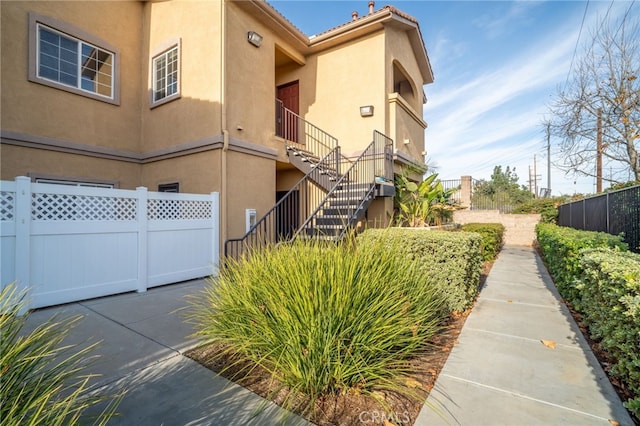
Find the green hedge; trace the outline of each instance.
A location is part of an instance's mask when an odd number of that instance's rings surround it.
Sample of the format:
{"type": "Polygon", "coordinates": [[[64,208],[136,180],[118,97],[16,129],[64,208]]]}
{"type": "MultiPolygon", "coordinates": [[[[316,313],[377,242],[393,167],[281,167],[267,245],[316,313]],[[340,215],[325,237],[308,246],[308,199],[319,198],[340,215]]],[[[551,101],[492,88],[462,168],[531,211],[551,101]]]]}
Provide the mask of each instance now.
{"type": "Polygon", "coordinates": [[[635,397],[625,404],[635,415],[640,418],[640,255],[629,252],[619,252],[609,249],[584,249],[579,263],[582,271],[576,286],[580,293],[585,321],[589,327],[591,336],[601,341],[602,346],[608,354],[612,356],[614,363],[611,368],[611,373],[625,384],[635,397]]]}
{"type": "Polygon", "coordinates": [[[560,196],[562,197],[542,198],[535,199],[515,207],[511,212],[513,214],[541,214],[541,222],[546,223],[551,223],[556,224],[558,220],[558,206],[571,200],[566,196],[560,196]]]}
{"type": "Polygon", "coordinates": [[[583,231],[551,224],[540,223],[536,226],[537,240],[543,254],[545,261],[557,287],[564,299],[570,302],[576,309],[581,310],[580,294],[576,287],[576,280],[581,270],[580,261],[582,249],[603,247],[616,248],[624,251],[628,250],[627,244],[622,241],[621,237],[599,232],[583,231]]]}
{"type": "Polygon", "coordinates": [[[427,277],[429,282],[441,288],[446,295],[447,308],[449,312],[463,311],[471,306],[478,292],[481,270],[483,261],[481,250],[482,238],[476,233],[462,232],[435,231],[407,228],[390,228],[386,229],[369,229],[358,236],[358,243],[374,242],[382,239],[387,240],[390,246],[395,246],[399,255],[418,260],[420,264],[420,273],[427,277]]]}
{"type": "Polygon", "coordinates": [[[538,224],[536,230],[539,245],[548,268],[561,295],[582,314],[592,337],[601,341],[602,347],[614,360],[610,373],[621,380],[634,396],[624,404],[636,417],[640,417],[640,255],[628,252],[628,246],[617,236],[596,232],[584,231],[548,224],[538,224]]]}
{"type": "Polygon", "coordinates": [[[467,232],[475,232],[480,234],[482,238],[482,255],[484,261],[491,261],[495,260],[503,245],[503,240],[505,229],[504,225],[497,223],[469,223],[462,226],[460,230],[467,232]]]}

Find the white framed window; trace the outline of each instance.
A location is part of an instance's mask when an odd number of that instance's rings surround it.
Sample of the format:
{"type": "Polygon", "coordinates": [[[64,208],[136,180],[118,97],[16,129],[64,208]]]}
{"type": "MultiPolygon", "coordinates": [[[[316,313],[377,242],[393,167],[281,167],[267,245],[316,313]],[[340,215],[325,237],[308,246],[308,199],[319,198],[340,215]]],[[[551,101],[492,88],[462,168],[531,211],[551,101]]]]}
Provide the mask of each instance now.
{"type": "MultiPolygon", "coordinates": [[[[254,209],[246,209],[245,212],[245,217],[246,231],[247,233],[256,225],[257,221],[257,211],[254,209]]],[[[253,233],[257,232],[254,228],[253,233]]]]}
{"type": "Polygon", "coordinates": [[[104,42],[81,30],[59,21],[38,15],[30,14],[30,33],[29,80],[46,85],[119,105],[118,84],[118,51],[104,42]]]}
{"type": "Polygon", "coordinates": [[[56,179],[40,178],[36,178],[35,181],[37,183],[52,184],[70,186],[85,187],[102,188],[113,189],[116,185],[109,183],[92,182],[88,182],[65,180],[56,179]]]}
{"type": "Polygon", "coordinates": [[[163,49],[160,53],[153,56],[151,68],[152,86],[152,97],[151,101],[152,107],[171,101],[180,97],[180,43],[177,41],[170,44],[169,48],[163,49]]]}

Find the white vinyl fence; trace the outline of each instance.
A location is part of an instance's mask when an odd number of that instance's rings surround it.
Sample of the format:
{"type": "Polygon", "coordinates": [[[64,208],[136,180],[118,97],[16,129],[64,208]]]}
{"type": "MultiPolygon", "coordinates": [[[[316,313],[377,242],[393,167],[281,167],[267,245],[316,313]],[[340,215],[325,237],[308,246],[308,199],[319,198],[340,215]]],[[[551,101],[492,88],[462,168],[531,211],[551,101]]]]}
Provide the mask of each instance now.
{"type": "Polygon", "coordinates": [[[146,188],[131,190],[108,189],[33,183],[26,177],[19,177],[12,181],[0,181],[0,285],[4,286],[14,281],[22,288],[30,288],[29,308],[37,308],[130,291],[144,292],[151,287],[217,274],[219,262],[219,201],[217,192],[206,195],[147,192],[146,188]]]}

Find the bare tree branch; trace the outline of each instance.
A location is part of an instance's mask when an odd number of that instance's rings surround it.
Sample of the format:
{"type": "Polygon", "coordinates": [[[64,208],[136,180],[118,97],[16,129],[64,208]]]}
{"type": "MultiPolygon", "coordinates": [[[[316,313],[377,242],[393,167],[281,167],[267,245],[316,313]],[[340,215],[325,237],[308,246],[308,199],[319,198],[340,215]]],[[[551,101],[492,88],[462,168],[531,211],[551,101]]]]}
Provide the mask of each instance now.
{"type": "Polygon", "coordinates": [[[552,135],[560,139],[559,148],[559,157],[554,161],[555,165],[566,172],[588,176],[596,176],[596,169],[598,126],[598,115],[601,119],[602,151],[603,167],[617,172],[608,179],[613,182],[624,182],[630,179],[640,180],[640,19],[627,13],[623,19],[616,21],[603,21],[592,36],[592,43],[585,49],[565,87],[558,89],[554,102],[549,107],[551,118],[542,123],[549,126],[552,135]]]}

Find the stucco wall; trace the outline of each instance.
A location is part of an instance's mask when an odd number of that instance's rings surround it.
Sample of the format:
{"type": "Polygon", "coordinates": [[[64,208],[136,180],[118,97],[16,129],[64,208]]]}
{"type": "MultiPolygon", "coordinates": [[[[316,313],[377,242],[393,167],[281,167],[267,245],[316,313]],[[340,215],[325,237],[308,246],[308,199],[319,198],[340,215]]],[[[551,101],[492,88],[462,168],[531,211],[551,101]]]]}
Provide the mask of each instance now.
{"type": "Polygon", "coordinates": [[[505,227],[505,244],[516,245],[531,246],[535,241],[535,227],[542,217],[538,214],[521,215],[519,214],[502,214],[496,210],[459,210],[454,212],[453,219],[455,223],[463,224],[470,223],[502,223],[505,227]]]}
{"type": "Polygon", "coordinates": [[[227,124],[231,136],[266,146],[273,137],[275,129],[275,73],[274,62],[276,35],[269,31],[262,22],[243,11],[239,6],[232,2],[228,2],[226,20],[226,34],[227,46],[226,65],[227,69],[226,84],[227,124]],[[252,46],[247,40],[248,31],[256,31],[264,37],[261,47],[252,46]]]}
{"type": "Polygon", "coordinates": [[[258,218],[262,217],[275,203],[275,186],[276,174],[275,161],[228,151],[227,156],[227,170],[228,174],[227,195],[228,208],[227,213],[227,225],[228,233],[227,238],[236,238],[245,235],[245,209],[256,209],[258,218]]]}
{"type": "Polygon", "coordinates": [[[302,100],[308,108],[306,118],[338,139],[345,153],[361,150],[371,142],[373,130],[385,131],[386,94],[384,85],[386,68],[384,52],[384,32],[379,32],[322,52],[309,59],[308,66],[316,70],[316,86],[305,90],[305,96],[302,100]],[[375,114],[371,117],[360,117],[359,106],[373,105],[375,114]]]}
{"type": "Polygon", "coordinates": [[[139,117],[140,99],[139,82],[137,78],[120,78],[120,106],[28,81],[29,26],[29,11],[60,21],[105,41],[119,50],[119,76],[139,76],[141,64],[140,45],[143,3],[139,2],[92,2],[89,8],[85,2],[3,2],[1,9],[2,48],[1,81],[2,130],[54,138],[70,142],[135,151],[139,151],[140,121],[139,117]]]}
{"type": "Polygon", "coordinates": [[[423,119],[423,82],[421,73],[409,40],[408,32],[392,28],[388,28],[385,39],[386,43],[386,62],[390,64],[386,80],[387,91],[391,94],[388,101],[388,112],[389,120],[387,129],[392,138],[394,138],[396,148],[417,160],[423,161],[425,156],[421,153],[425,150],[425,132],[426,124],[423,119]],[[399,96],[394,94],[394,77],[393,66],[394,62],[397,68],[409,79],[414,96],[399,96]]]}
{"type": "Polygon", "coordinates": [[[172,1],[147,3],[145,11],[144,54],[140,76],[142,89],[141,104],[143,128],[143,143],[144,151],[150,151],[209,138],[221,133],[220,109],[220,70],[221,32],[220,21],[221,9],[220,2],[183,2],[172,1]],[[150,100],[152,87],[151,68],[151,59],[154,54],[161,53],[163,48],[173,45],[178,40],[180,44],[180,88],[181,98],[151,109],[150,100]]]}
{"type": "Polygon", "coordinates": [[[110,160],[68,153],[48,151],[2,144],[0,148],[0,180],[12,180],[19,176],[33,176],[59,178],[66,178],[78,181],[87,181],[102,180],[112,182],[122,189],[134,189],[140,185],[141,169],[139,165],[134,163],[110,160]]]}
{"type": "Polygon", "coordinates": [[[173,183],[178,182],[180,186],[180,192],[191,193],[208,193],[221,190],[220,159],[220,150],[213,150],[179,157],[161,161],[145,164],[142,169],[142,185],[148,187],[149,190],[156,191],[159,184],[173,183]]]}
{"type": "Polygon", "coordinates": [[[393,197],[382,197],[374,200],[367,211],[367,221],[366,226],[372,228],[378,228],[387,227],[390,223],[393,212],[393,197]]]}

